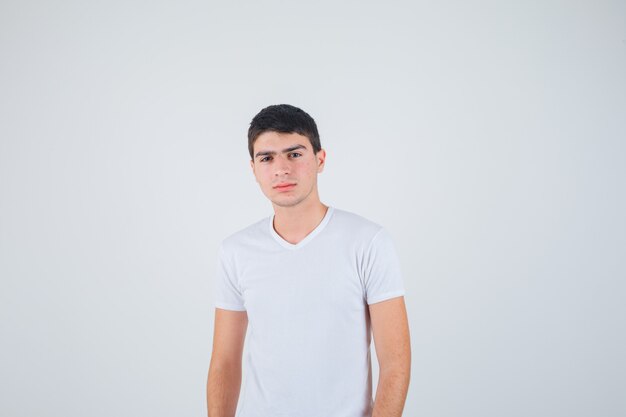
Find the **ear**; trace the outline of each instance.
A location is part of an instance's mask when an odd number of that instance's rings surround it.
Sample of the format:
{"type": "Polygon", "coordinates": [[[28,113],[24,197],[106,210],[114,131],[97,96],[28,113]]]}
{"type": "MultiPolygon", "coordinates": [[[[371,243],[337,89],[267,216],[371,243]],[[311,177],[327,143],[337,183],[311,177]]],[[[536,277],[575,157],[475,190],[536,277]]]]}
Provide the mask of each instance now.
{"type": "Polygon", "coordinates": [[[317,172],[319,173],[323,172],[324,167],[325,165],[326,153],[324,149],[320,149],[320,150],[316,155],[317,162],[318,166],[317,172]]]}
{"type": "Polygon", "coordinates": [[[253,176],[255,177],[255,181],[259,182],[258,181],[256,178],[256,174],[254,170],[255,167],[254,162],[251,158],[250,162],[250,166],[252,170],[253,176]]]}

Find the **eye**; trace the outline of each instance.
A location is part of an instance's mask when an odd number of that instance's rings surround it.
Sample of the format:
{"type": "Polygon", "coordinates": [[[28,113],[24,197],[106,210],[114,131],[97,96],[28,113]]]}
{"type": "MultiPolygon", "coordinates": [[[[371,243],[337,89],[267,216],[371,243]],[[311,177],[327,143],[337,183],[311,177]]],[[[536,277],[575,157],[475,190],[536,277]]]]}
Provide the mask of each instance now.
{"type": "Polygon", "coordinates": [[[266,156],[262,158],[261,157],[260,162],[265,162],[267,158],[271,158],[270,156],[266,156]]]}
{"type": "Polygon", "coordinates": [[[292,152],[291,155],[297,155],[299,156],[297,157],[302,156],[302,154],[298,152],[292,152]]]}

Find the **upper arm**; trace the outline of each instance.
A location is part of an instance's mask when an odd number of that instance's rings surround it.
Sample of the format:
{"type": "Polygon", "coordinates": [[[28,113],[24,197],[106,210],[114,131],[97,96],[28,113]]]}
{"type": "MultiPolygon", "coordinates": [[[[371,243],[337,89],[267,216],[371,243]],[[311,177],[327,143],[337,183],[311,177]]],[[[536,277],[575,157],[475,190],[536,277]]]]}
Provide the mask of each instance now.
{"type": "Polygon", "coordinates": [[[212,365],[241,365],[242,356],[248,321],[247,311],[237,311],[215,308],[215,320],[213,342],[213,347],[211,361],[212,365]]]}
{"type": "Polygon", "coordinates": [[[372,329],[377,357],[379,364],[380,371],[398,371],[410,373],[411,356],[410,337],[406,308],[403,296],[400,296],[369,305],[369,309],[372,329]]]}

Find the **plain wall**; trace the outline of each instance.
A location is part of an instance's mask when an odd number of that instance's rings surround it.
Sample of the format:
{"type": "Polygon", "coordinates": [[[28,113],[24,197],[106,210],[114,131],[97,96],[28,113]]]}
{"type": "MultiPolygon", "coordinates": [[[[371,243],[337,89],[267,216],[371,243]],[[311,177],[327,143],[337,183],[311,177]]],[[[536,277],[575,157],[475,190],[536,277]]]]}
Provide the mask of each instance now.
{"type": "Polygon", "coordinates": [[[268,104],[289,103],[303,108],[316,119],[328,160],[319,180],[321,201],[379,222],[392,233],[402,262],[412,339],[412,377],[404,415],[443,417],[616,417],[626,415],[626,283],[626,4],[618,1],[274,2],[2,1],[0,11],[0,415],[13,417],[206,416],[205,387],[212,345],[214,274],[219,240],[271,213],[272,207],[258,188],[249,166],[246,133],[251,117],[268,104]]]}

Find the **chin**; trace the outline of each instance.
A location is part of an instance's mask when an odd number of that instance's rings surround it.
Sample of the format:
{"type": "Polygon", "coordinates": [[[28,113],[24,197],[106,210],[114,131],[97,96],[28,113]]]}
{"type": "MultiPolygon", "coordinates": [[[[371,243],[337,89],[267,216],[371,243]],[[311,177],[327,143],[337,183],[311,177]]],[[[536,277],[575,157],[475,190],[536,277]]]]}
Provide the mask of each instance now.
{"type": "Polygon", "coordinates": [[[275,199],[271,200],[274,205],[281,207],[290,207],[295,206],[300,203],[303,199],[291,198],[277,198],[279,199],[275,199]]]}

